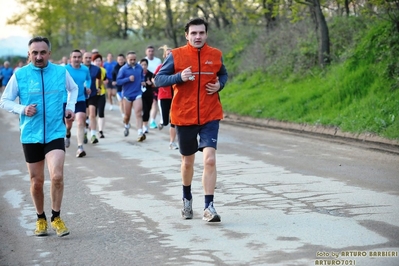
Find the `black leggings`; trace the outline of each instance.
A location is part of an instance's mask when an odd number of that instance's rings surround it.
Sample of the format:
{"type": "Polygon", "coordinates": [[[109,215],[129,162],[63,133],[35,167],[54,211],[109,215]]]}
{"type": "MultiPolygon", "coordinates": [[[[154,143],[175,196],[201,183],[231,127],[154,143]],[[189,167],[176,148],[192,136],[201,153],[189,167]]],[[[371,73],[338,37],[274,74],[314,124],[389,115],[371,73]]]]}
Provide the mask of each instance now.
{"type": "Polygon", "coordinates": [[[143,110],[143,114],[142,116],[143,122],[148,122],[149,120],[150,115],[150,111],[152,106],[153,98],[151,93],[150,97],[142,97],[142,101],[143,107],[142,112],[143,110]]]}
{"type": "MultiPolygon", "coordinates": [[[[172,99],[161,99],[157,101],[159,101],[160,111],[160,112],[162,119],[162,123],[165,127],[166,126],[169,124],[170,120],[170,111],[172,99]]],[[[171,127],[174,127],[173,123],[172,125],[171,123],[171,127]]]]}
{"type": "Polygon", "coordinates": [[[102,118],[104,118],[105,111],[104,113],[106,102],[106,98],[105,93],[104,95],[98,96],[97,112],[99,117],[102,118]]]}

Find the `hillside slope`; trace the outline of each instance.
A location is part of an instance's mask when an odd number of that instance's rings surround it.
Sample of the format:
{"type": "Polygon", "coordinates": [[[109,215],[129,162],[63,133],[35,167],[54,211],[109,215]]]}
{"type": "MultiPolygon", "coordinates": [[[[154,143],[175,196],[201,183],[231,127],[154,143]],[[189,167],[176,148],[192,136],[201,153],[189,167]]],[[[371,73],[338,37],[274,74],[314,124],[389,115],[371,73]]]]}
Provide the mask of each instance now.
{"type": "Polygon", "coordinates": [[[380,23],[368,29],[352,50],[347,52],[347,60],[332,65],[326,69],[312,69],[303,74],[292,74],[287,77],[268,74],[261,70],[242,73],[232,79],[221,93],[221,99],[226,112],[239,115],[300,124],[304,125],[332,127],[344,132],[375,135],[393,140],[399,140],[399,88],[399,64],[397,59],[399,54],[399,35],[389,23],[380,23]]]}

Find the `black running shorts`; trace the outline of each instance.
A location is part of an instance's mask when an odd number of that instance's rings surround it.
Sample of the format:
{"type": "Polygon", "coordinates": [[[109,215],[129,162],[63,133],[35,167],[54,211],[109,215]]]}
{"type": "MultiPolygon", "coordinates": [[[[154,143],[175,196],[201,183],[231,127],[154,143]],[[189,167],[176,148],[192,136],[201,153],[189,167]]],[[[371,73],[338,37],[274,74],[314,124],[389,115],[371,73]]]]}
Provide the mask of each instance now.
{"type": "Polygon", "coordinates": [[[98,103],[99,97],[98,95],[93,95],[95,96],[90,96],[86,101],[86,105],[87,107],[91,105],[95,106],[96,108],[98,107],[98,103]]]}
{"type": "Polygon", "coordinates": [[[45,155],[49,152],[53,150],[59,149],[64,151],[65,153],[65,147],[64,138],[60,138],[52,141],[46,144],[37,143],[31,144],[22,144],[26,162],[29,163],[34,163],[39,162],[45,159],[45,155]]]}

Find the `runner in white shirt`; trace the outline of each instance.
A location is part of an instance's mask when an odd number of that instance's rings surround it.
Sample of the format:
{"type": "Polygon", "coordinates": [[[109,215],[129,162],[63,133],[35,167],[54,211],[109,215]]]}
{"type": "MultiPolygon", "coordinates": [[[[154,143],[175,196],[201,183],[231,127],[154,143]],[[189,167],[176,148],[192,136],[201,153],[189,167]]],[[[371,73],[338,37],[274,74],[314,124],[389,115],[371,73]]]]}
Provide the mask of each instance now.
{"type": "MultiPolygon", "coordinates": [[[[154,56],[154,48],[152,45],[148,45],[146,49],[146,57],[145,57],[148,61],[148,65],[147,69],[151,72],[154,73],[155,70],[162,62],[160,58],[154,56]]],[[[156,116],[158,112],[158,104],[157,93],[158,89],[154,88],[153,94],[154,92],[153,102],[151,107],[149,123],[150,128],[153,129],[157,128],[157,124],[155,120],[156,116]]]]}

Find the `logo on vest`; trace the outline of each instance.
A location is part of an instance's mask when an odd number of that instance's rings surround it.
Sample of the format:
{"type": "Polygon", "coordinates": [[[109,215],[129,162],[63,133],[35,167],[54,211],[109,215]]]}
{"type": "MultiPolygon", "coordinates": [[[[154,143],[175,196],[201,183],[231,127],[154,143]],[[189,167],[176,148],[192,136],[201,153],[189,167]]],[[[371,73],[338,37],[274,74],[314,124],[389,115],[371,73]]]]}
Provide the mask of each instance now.
{"type": "Polygon", "coordinates": [[[206,63],[204,64],[210,64],[208,65],[213,64],[213,62],[208,60],[204,62],[206,63]]]}
{"type": "Polygon", "coordinates": [[[29,91],[32,92],[39,92],[41,90],[40,85],[40,83],[33,80],[30,80],[28,87],[29,85],[29,91]]]}

